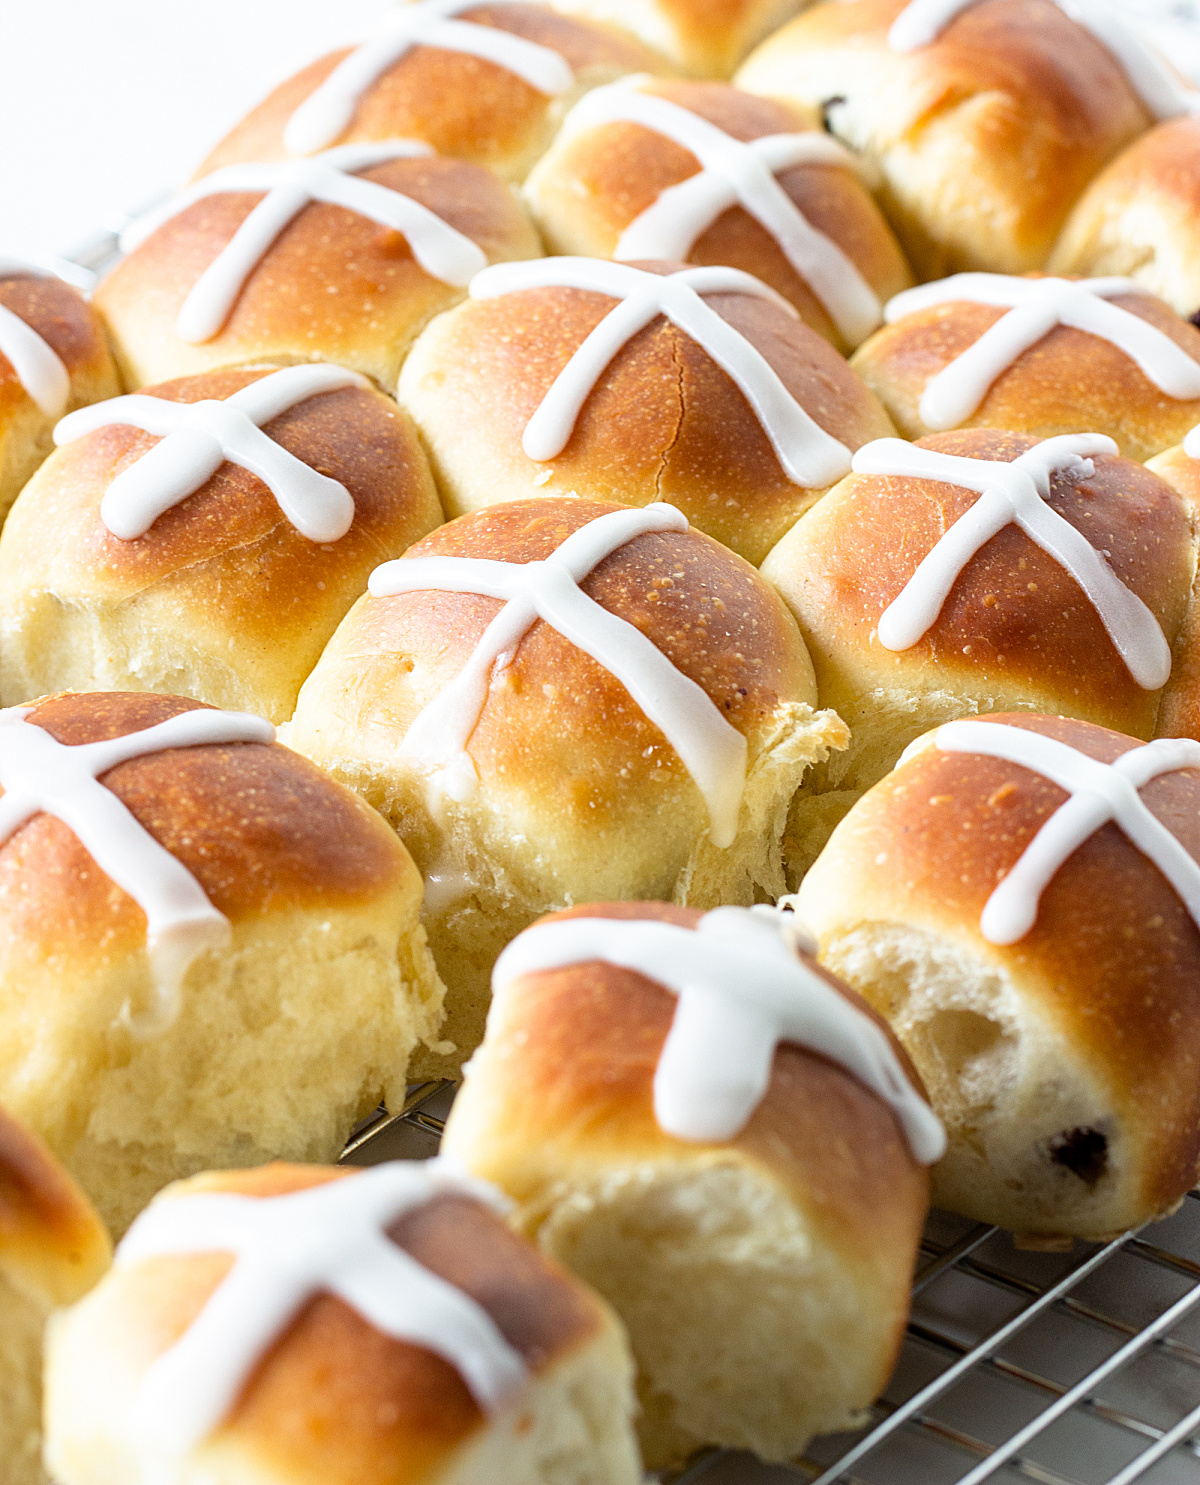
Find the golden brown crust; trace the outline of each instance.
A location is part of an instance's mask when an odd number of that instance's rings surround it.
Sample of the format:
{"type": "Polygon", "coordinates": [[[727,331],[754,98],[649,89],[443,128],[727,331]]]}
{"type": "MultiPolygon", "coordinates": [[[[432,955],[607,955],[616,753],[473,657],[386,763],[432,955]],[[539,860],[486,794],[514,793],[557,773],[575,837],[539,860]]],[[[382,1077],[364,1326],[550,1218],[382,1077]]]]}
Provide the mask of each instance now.
{"type": "MultiPolygon", "coordinates": [[[[430,318],[462,299],[464,290],[434,278],[420,267],[402,234],[340,206],[312,202],[284,229],[249,276],[221,332],[198,345],[184,340],[175,329],[176,317],[192,288],[263,197],[263,193],[223,192],[202,199],[162,225],[102,281],[95,300],[111,331],[129,387],[212,368],[253,362],[327,360],[356,369],[390,390],[407,349],[430,318]]],[[[512,193],[484,168],[455,158],[399,159],[356,172],[355,176],[409,196],[477,243],[492,262],[540,256],[539,239],[512,193]]]]}
{"type": "MultiPolygon", "coordinates": [[[[617,121],[559,141],[537,166],[525,188],[551,252],[612,257],[622,231],[666,190],[695,174],[699,164],[690,151],[664,136],[634,123],[617,121]]],[[[859,269],[883,302],[913,282],[901,251],[877,206],[852,169],[825,165],[799,165],[777,174],[780,185],[812,226],[834,241],[859,269]]],[[[797,307],[806,323],[841,350],[848,350],[826,309],[789,261],[773,235],[740,206],[727,210],[695,241],[688,262],[737,267],[765,281],[797,307]]],[[[742,141],[806,130],[817,123],[811,112],[715,83],[659,80],[643,89],[684,107],[742,141]]]]}
{"type": "MultiPolygon", "coordinates": [[[[481,58],[430,47],[415,47],[393,64],[362,97],[349,127],[335,143],[410,137],[429,143],[440,154],[472,161],[511,179],[521,179],[548,144],[565,101],[547,98],[518,76],[481,58]]],[[[620,32],[559,16],[537,5],[480,6],[461,13],[460,20],[497,27],[559,52],[575,72],[579,91],[630,72],[661,70],[662,59],[620,32]]],[[[347,48],[321,58],[279,86],[221,141],[200,167],[199,176],[231,163],[287,159],[282,134],[291,115],[348,54],[347,48]]]]}
{"type": "MultiPolygon", "coordinates": [[[[468,302],[430,327],[405,365],[398,396],[422,429],[448,516],[531,495],[579,495],[637,506],[661,499],[680,508],[695,526],[757,564],[814,498],[814,491],[790,483],[757,417],[736,385],[695,341],[662,318],[635,335],[614,357],[586,400],[563,452],[548,463],[531,461],[520,446],[525,426],[580,343],[614,306],[612,297],[585,290],[549,286],[468,302]],[[473,429],[468,449],[460,432],[473,429]]],[[[820,426],[852,449],[892,431],[891,424],[871,393],[826,342],[774,303],[744,293],[705,294],[705,301],[764,355],[791,394],[820,426]]],[[[666,274],[684,265],[656,263],[635,265],[666,274]]]]}
{"type": "Polygon", "coordinates": [[[649,44],[657,47],[686,73],[699,77],[726,78],[754,44],[786,21],[802,4],[804,0],[640,0],[634,5],[622,4],[620,0],[553,0],[557,10],[598,20],[618,19],[649,44]]]}
{"type": "MultiPolygon", "coordinates": [[[[60,280],[49,276],[19,274],[0,276],[0,306],[18,316],[48,344],[62,362],[73,381],[113,380],[112,363],[100,323],[94,311],[78,292],[60,280]]],[[[11,363],[0,353],[0,419],[13,407],[29,399],[11,363]]]]}
{"type": "MultiPolygon", "coordinates": [[[[1177,400],[1160,391],[1129,356],[1105,339],[1061,324],[1022,354],[997,378],[974,414],[961,426],[1008,429],[1042,438],[1074,432],[1102,432],[1114,438],[1124,456],[1142,461],[1178,442],[1200,419],[1200,400],[1177,400]]],[[[964,301],[953,301],[913,312],[880,330],[855,353],[852,366],[882,401],[904,436],[916,439],[929,432],[917,411],[921,395],[931,378],[971,346],[1008,311],[1000,307],[964,301]]],[[[1155,326],[1194,359],[1200,361],[1200,330],[1183,320],[1158,299],[1144,292],[1116,295],[1108,301],[1155,326]]]]}
{"type": "MultiPolygon", "coordinates": [[[[1190,604],[1175,642],[1171,677],[1162,695],[1155,731],[1157,736],[1200,738],[1200,566],[1199,562],[1194,569],[1190,604]]],[[[1180,445],[1149,461],[1148,468],[1169,485],[1179,497],[1190,519],[1200,553],[1200,462],[1191,458],[1180,445]]]]}

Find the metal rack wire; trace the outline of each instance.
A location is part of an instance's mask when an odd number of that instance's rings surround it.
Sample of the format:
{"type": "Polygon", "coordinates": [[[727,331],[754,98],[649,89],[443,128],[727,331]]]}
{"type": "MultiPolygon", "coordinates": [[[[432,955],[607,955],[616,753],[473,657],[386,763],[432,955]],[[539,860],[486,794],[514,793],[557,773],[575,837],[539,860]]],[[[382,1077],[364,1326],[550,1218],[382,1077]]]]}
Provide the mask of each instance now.
{"type": "MultiPolygon", "coordinates": [[[[1076,1244],[1072,1253],[1021,1252],[996,1228],[935,1211],[926,1227],[908,1331],[894,1378],[860,1432],[815,1440],[807,1456],[790,1466],[765,1466],[743,1455],[718,1450],[692,1463],[671,1485],[976,1485],[988,1480],[1056,1485],[1200,1485],[1200,1196],[1197,1189],[1173,1217],[1103,1244],[1076,1244]]],[[[411,1088],[403,1111],[390,1117],[381,1111],[357,1131],[342,1159],[358,1164],[434,1154],[453,1095],[452,1083],[424,1083],[411,1088]]]]}

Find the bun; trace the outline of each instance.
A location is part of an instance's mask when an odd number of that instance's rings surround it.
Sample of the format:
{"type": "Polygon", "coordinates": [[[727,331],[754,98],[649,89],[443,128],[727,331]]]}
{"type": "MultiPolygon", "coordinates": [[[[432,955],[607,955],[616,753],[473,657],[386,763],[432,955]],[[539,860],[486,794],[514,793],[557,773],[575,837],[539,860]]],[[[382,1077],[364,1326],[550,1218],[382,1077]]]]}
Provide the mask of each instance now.
{"type": "Polygon", "coordinates": [[[302,691],[287,741],[361,794],[397,828],[426,876],[425,922],[439,967],[451,990],[444,1036],[457,1045],[454,1068],[482,1038],[492,963],[505,944],[541,913],[576,902],[608,898],[663,898],[705,906],[777,896],[785,887],[777,849],[788,804],[810,767],[849,740],[837,716],[816,710],[811,668],[796,626],[779,599],[746,563],[694,530],[670,506],[634,511],[581,499],[546,499],[493,506],[441,528],[371,578],[371,591],[349,612],[302,691]],[[509,593],[535,593],[536,609],[507,608],[505,624],[489,630],[500,610],[495,570],[510,564],[509,593]],[[578,582],[535,591],[569,562],[578,582]]]}
{"type": "Polygon", "coordinates": [[[1200,265],[1193,250],[1200,222],[1200,121],[1190,116],[1164,122],[1135,140],[1097,176],[1073,209],[1050,258],[1050,271],[1078,275],[1125,274],[1145,290],[1159,297],[1184,318],[1200,310],[1200,265]]]}
{"type": "Polygon", "coordinates": [[[410,5],[383,18],[365,44],[393,35],[396,42],[396,58],[362,88],[339,68],[362,51],[356,47],[327,54],[279,86],[221,141],[199,169],[201,176],[228,164],[286,159],[342,144],[413,138],[429,144],[439,153],[485,166],[507,179],[521,181],[548,145],[562,116],[585,90],[631,72],[662,70],[662,59],[619,30],[565,18],[537,4],[461,2],[453,6],[410,5]]]}
{"type": "Polygon", "coordinates": [[[844,0],[814,6],[765,41],[743,64],[734,81],[747,90],[823,110],[833,134],[879,168],[884,182],[879,199],[921,281],[965,268],[1017,273],[1042,267],[1073,202],[1107,161],[1154,121],[1110,47],[1050,0],[986,0],[962,10],[922,46],[890,46],[888,33],[907,7],[902,0],[844,0]]]}
{"type": "Polygon", "coordinates": [[[736,270],[665,263],[615,264],[587,258],[556,258],[486,270],[472,283],[470,301],[436,320],[419,339],[402,372],[398,395],[421,429],[448,517],[528,496],[580,496],[640,506],[661,499],[676,505],[700,529],[756,564],[815,498],[848,470],[851,450],[893,430],[882,409],[838,354],[763,284],[736,270]],[[595,327],[633,297],[645,308],[644,328],[634,331],[628,309],[609,325],[610,343],[594,342],[573,361],[595,327]],[[734,369],[746,393],[722,365],[734,369]]]}
{"type": "Polygon", "coordinates": [[[41,1463],[42,1339],[47,1317],[53,1307],[74,1302],[96,1282],[109,1264],[112,1248],[106,1231],[88,1199],[47,1149],[15,1120],[0,1109],[0,1449],[6,1485],[42,1485],[46,1478],[41,1463]]]}
{"type": "Polygon", "coordinates": [[[920,1160],[935,1157],[939,1132],[917,1090],[907,1089],[909,1126],[825,1044],[826,1057],[791,1039],[762,1046],[746,1038],[771,984],[796,1016],[813,1018],[809,1035],[840,1008],[848,1044],[860,1053],[872,1035],[901,1086],[909,1069],[889,1036],[855,997],[798,949],[791,916],[722,908],[708,915],[659,903],[611,903],[576,908],[544,920],[514,942],[498,964],[488,1033],[454,1105],[443,1146],[448,1157],[503,1187],[516,1202],[518,1227],[608,1298],[627,1325],[638,1366],[641,1439],[649,1468],[678,1464],[706,1442],[752,1449],[767,1460],[793,1458],[815,1433],[848,1428],[888,1382],[902,1333],[929,1184],[920,1160]],[[746,1098],[742,1080],[765,1052],[758,1096],[746,1098]],[[710,977],[695,984],[698,950],[710,977]]]}
{"type": "Polygon", "coordinates": [[[856,158],[822,131],[809,113],[720,84],[632,78],[591,92],[572,110],[555,142],[531,174],[524,191],[551,252],[617,259],[680,259],[703,265],[728,265],[753,274],[791,302],[808,325],[846,353],[881,323],[881,303],[913,282],[899,247],[857,172],[856,158]]]}
{"type": "Polygon", "coordinates": [[[1075,280],[966,274],[904,292],[887,306],[888,324],[857,351],[852,366],[881,400],[905,438],[958,427],[989,427],[1046,437],[1087,431],[1110,435],[1126,457],[1142,461],[1178,442],[1200,417],[1200,330],[1176,316],[1167,306],[1126,279],[1075,280]]]}
{"type": "Polygon", "coordinates": [[[7,989],[0,1013],[0,1100],[41,1136],[87,1191],[117,1233],[167,1181],[215,1163],[253,1165],[278,1156],[332,1159],[355,1123],[379,1104],[404,1099],[406,1062],[418,1039],[435,1039],[442,993],[418,924],[421,878],[393,832],[365,804],[270,738],[270,724],[175,697],[108,693],[51,697],[21,714],[0,714],[0,754],[18,828],[0,845],[0,974],[7,989]],[[55,742],[72,749],[161,727],[162,732],[93,750],[91,764],[104,781],[70,788],[72,817],[85,838],[43,808],[61,782],[55,742]],[[15,811],[29,797],[27,824],[15,811]]]}
{"type": "Polygon", "coordinates": [[[390,390],[412,341],[429,320],[461,299],[470,276],[491,261],[528,258],[541,252],[537,236],[510,190],[483,167],[460,160],[433,158],[427,148],[406,139],[330,150],[309,161],[240,165],[203,178],[124,234],[128,256],[103,280],[96,294],[129,387],[245,363],[331,361],[360,371],[390,390]]]}
{"type": "Polygon", "coordinates": [[[976,712],[1028,710],[1079,717],[1146,740],[1154,735],[1169,682],[1173,648],[1191,628],[1191,595],[1197,558],[1191,506],[1146,468],[1118,456],[1111,440],[1088,435],[1040,443],[1030,435],[971,429],[924,438],[915,448],[892,439],[860,449],[855,471],[817,504],[776,547],[761,569],[790,607],[812,656],[820,696],[850,726],[852,746],[830,760],[793,808],[786,850],[790,872],[798,880],[842,812],[895,765],[906,745],[939,723],[976,712]]]}
{"type": "Polygon", "coordinates": [[[59,427],[60,448],[29,483],[0,541],[0,696],[11,705],[60,688],[170,691],[282,722],[291,715],[300,686],[382,555],[397,556],[442,520],[427,462],[407,415],[360,378],[330,366],[214,372],[153,387],[143,398],[117,399],[59,427]],[[212,460],[189,451],[186,419],[180,424],[175,407],[216,400],[230,409],[212,460]],[[223,451],[258,467],[268,460],[279,497],[250,468],[220,456],[223,451]],[[173,488],[185,492],[194,492],[162,510],[173,488]],[[149,422],[165,441],[141,430],[149,422]],[[154,398],[172,411],[158,415],[154,398]]]}
{"type": "Polygon", "coordinates": [[[918,1069],[949,1135],[949,1152],[933,1172],[935,1204],[1040,1239],[1108,1237],[1170,1212],[1197,1178],[1200,1153],[1200,1010],[1194,990],[1200,967],[1200,743],[1162,740],[1149,745],[1082,720],[1003,712],[977,721],[957,721],[926,736],[844,819],[799,889],[796,912],[820,939],[822,964],[845,979],[888,1020],[918,1069]],[[1118,775],[1094,766],[1122,759],[1118,775]],[[1129,783],[1140,790],[1140,804],[1128,800],[1129,783]],[[1025,855],[1036,837],[1038,857],[1025,855]]]}
{"type": "Polygon", "coordinates": [[[61,281],[29,265],[0,258],[0,522],[22,487],[52,449],[52,429],[64,412],[116,394],[119,389],[117,374],[98,318],[79,293],[61,281]]]}
{"type": "Polygon", "coordinates": [[[622,22],[647,45],[656,48],[687,75],[709,78],[728,78],[741,59],[760,40],[793,16],[804,0],[724,0],[718,7],[701,0],[639,0],[635,5],[613,5],[610,0],[553,0],[554,8],[567,14],[603,22],[617,12],[622,22]]]}
{"type": "Polygon", "coordinates": [[[202,1478],[259,1485],[326,1485],[335,1478],[370,1485],[424,1485],[489,1480],[521,1485],[636,1485],[641,1476],[629,1422],[632,1366],[619,1324],[602,1301],[511,1233],[494,1210],[498,1194],[430,1164],[399,1162],[358,1173],[315,1166],[273,1165],[251,1172],[216,1172],[174,1185],[153,1203],[118,1250],[116,1267],[89,1297],[52,1323],[47,1377],[48,1459],[61,1485],[100,1485],[139,1478],[151,1465],[164,1485],[202,1478]],[[194,1238],[195,1252],[171,1247],[182,1233],[194,1238]],[[243,1325],[215,1325],[233,1309],[243,1325]]]}

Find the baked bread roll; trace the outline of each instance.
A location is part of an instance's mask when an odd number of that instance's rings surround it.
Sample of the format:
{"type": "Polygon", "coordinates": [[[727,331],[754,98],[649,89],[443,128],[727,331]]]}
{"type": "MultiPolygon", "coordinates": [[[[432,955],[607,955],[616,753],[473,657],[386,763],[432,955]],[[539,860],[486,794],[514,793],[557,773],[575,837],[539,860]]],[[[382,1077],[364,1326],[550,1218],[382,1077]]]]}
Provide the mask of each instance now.
{"type": "Polygon", "coordinates": [[[382,555],[398,555],[442,520],[432,478],[411,422],[396,405],[351,371],[320,365],[207,373],[89,408],[58,425],[59,447],[26,488],[0,541],[0,697],[10,706],[61,688],[169,691],[283,722],[291,715],[300,686],[382,555]]]}
{"type": "Polygon", "coordinates": [[[1196,507],[1144,467],[1117,455],[1113,440],[1092,434],[1038,441],[1030,435],[971,429],[928,437],[915,446],[887,439],[858,450],[854,471],[800,520],[761,568],[796,617],[814,664],[819,695],[851,728],[851,747],[830,759],[794,806],[785,847],[792,880],[798,880],[845,809],[894,766],[907,744],[939,723],[972,713],[1023,709],[1079,717],[1146,740],[1155,734],[1176,647],[1192,635],[1196,507]]]}
{"type": "Polygon", "coordinates": [[[844,352],[855,348],[881,321],[881,303],[911,284],[911,276],[895,239],[857,172],[856,158],[799,109],[718,84],[632,77],[592,91],[571,110],[555,142],[526,181],[525,192],[550,252],[606,258],[680,260],[702,265],[727,265],[753,274],[793,304],[807,324],[844,352]]]}
{"type": "Polygon", "coordinates": [[[633,511],[578,498],[496,505],[441,528],[371,576],[369,593],[349,612],[303,689],[286,739],[376,806],[397,829],[426,877],[424,924],[449,993],[443,1034],[457,1049],[450,1060],[417,1062],[421,1074],[454,1072],[483,1036],[491,968],[502,947],[540,914],[584,900],[662,898],[704,906],[776,897],[785,887],[778,848],[789,803],[810,767],[849,740],[833,712],[817,712],[811,666],[795,623],[778,597],[746,563],[692,529],[678,511],[660,504],[633,511]]]}
{"type": "Polygon", "coordinates": [[[70,409],[115,395],[119,390],[116,371],[98,318],[80,294],[62,281],[30,265],[0,257],[0,522],[21,488],[52,449],[52,430],[57,420],[70,409]]]}
{"type": "Polygon", "coordinates": [[[388,9],[361,45],[329,53],[279,86],[220,142],[201,167],[201,176],[229,164],[275,160],[314,154],[338,144],[400,139],[423,140],[441,154],[478,163],[515,182],[523,178],[550,142],[563,115],[585,90],[631,72],[662,70],[664,60],[621,30],[570,19],[524,0],[419,0],[388,9]]]}
{"type": "Polygon", "coordinates": [[[884,180],[880,200],[920,280],[967,268],[1017,273],[1042,266],[1072,205],[1103,165],[1158,118],[1185,112],[1189,102],[1167,69],[1106,7],[1058,4],[1053,0],[966,0],[957,4],[936,0],[843,0],[814,6],[762,44],[734,79],[744,89],[822,109],[833,134],[878,166],[884,180]]]}
{"type": "Polygon", "coordinates": [[[391,390],[405,354],[424,324],[460,300],[471,277],[492,261],[529,258],[541,252],[538,237],[509,188],[488,171],[467,161],[434,157],[430,147],[408,139],[343,146],[291,162],[234,165],[207,175],[127,229],[120,240],[128,255],[99,285],[94,299],[110,330],[126,384],[131,387],[230,365],[325,360],[358,370],[391,390]]]}
{"type": "Polygon", "coordinates": [[[928,1197],[927,1165],[944,1148],[944,1138],[887,1028],[810,956],[814,947],[791,914],[723,907],[706,914],[658,903],[589,905],[542,921],[517,938],[497,963],[488,1033],[454,1105],[442,1148],[453,1161],[499,1184],[517,1203],[516,1222],[543,1249],[606,1295],[628,1327],[638,1367],[641,1439],[650,1468],[676,1464],[705,1442],[748,1448],[771,1460],[796,1456],[814,1433],[853,1427],[890,1377],[907,1317],[910,1281],[928,1197]]]}
{"type": "MultiPolygon", "coordinates": [[[[1155,735],[1162,737],[1190,737],[1200,739],[1200,594],[1194,592],[1192,603],[1175,644],[1171,677],[1163,692],[1156,722],[1155,735]]],[[[1178,495],[1194,522],[1200,507],[1200,435],[1194,429],[1182,443],[1149,461],[1146,468],[1168,484],[1178,495]]]]}
{"type": "Polygon", "coordinates": [[[397,1162],[360,1172],[279,1163],[253,1172],[215,1172],[170,1187],[144,1212],[118,1249],[115,1267],[94,1293],[52,1322],[47,1373],[47,1457],[60,1485],[100,1485],[151,1478],[163,1485],[341,1485],[637,1485],[641,1477],[630,1423],[632,1368],[621,1327],[602,1301],[508,1230],[499,1193],[431,1163],[397,1162]]]}
{"type": "Polygon", "coordinates": [[[660,499],[679,507],[698,528],[756,564],[809,505],[848,470],[853,448],[893,430],[877,401],[836,352],[774,291],[741,270],[657,262],[618,264],[588,258],[560,257],[487,269],[472,282],[469,301],[435,320],[420,337],[401,373],[398,396],[421,430],[448,517],[528,496],[580,496],[640,507],[660,499]]]}
{"type": "Polygon", "coordinates": [[[0,986],[0,1101],[39,1135],[80,1182],[115,1233],[168,1181],[216,1163],[247,1166],[278,1157],[330,1159],[340,1151],[352,1125],[385,1100],[403,1102],[407,1059],[419,1039],[435,1040],[443,993],[417,922],[421,879],[393,831],[359,800],[284,747],[272,744],[270,723],[175,697],[109,693],[63,695],[0,714],[0,986]]]}
{"type": "Polygon", "coordinates": [[[686,74],[707,78],[728,78],[741,59],[760,40],[793,16],[805,0],[723,0],[716,6],[705,0],[640,0],[624,4],[610,0],[551,0],[556,11],[601,22],[617,20],[648,45],[657,49],[686,74]]]}
{"type": "Polygon", "coordinates": [[[111,1246],[106,1230],[86,1196],[41,1142],[0,1108],[0,1457],[5,1485],[42,1485],[46,1478],[42,1465],[42,1378],[43,1334],[49,1312],[55,1307],[75,1302],[99,1279],[110,1262],[111,1246]]]}
{"type": "Polygon", "coordinates": [[[844,819],[800,888],[795,910],[820,939],[822,964],[851,983],[889,1022],[915,1064],[949,1133],[949,1151],[933,1173],[934,1203],[1037,1239],[1108,1237],[1170,1212],[1200,1175],[1200,997],[1200,742],[1162,739],[1148,744],[1082,720],[1004,712],[984,719],[955,721],[926,736],[844,819]]]}
{"type": "Polygon", "coordinates": [[[1200,225],[1200,122],[1193,115],[1165,122],[1136,139],[1096,177],[1073,209],[1049,260],[1052,272],[1083,275],[1124,274],[1187,318],[1200,311],[1200,265],[1194,248],[1200,225]]]}
{"type": "Polygon", "coordinates": [[[1094,431],[1113,437],[1126,457],[1142,461],[1178,442],[1200,418],[1200,331],[1128,278],[1070,280],[1034,275],[962,274],[902,292],[884,310],[888,324],[859,349],[852,364],[908,439],[961,427],[992,427],[1044,437],[1094,431]]]}

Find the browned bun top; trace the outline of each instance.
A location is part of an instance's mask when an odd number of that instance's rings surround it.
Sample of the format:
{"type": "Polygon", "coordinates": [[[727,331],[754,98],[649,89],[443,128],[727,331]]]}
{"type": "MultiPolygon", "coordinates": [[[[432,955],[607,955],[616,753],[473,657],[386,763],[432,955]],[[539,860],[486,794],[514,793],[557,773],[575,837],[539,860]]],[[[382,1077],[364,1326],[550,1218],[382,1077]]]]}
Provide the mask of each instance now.
{"type": "Polygon", "coordinates": [[[97,1280],[110,1261],[111,1246],[107,1232],[87,1197],[45,1146],[18,1121],[0,1107],[0,1272],[19,1289],[32,1289],[46,1306],[71,1303],[97,1280]]]}
{"type": "MultiPolygon", "coordinates": [[[[375,812],[305,759],[280,744],[236,743],[168,749],[128,760],[100,777],[148,833],[193,874],[214,907],[234,921],[383,896],[416,873],[401,843],[375,812]]],[[[0,847],[0,944],[8,950],[42,944],[43,952],[76,955],[130,951],[145,937],[145,917],[140,907],[101,871],[69,825],[44,812],[17,829],[0,847]]],[[[126,736],[203,705],[190,699],[143,693],[63,693],[35,703],[25,718],[68,746],[126,736]]]]}
{"type": "MultiPolygon", "coordinates": [[[[0,273],[0,305],[21,319],[51,347],[73,380],[81,374],[101,377],[111,370],[109,351],[97,316],[81,294],[58,278],[30,273],[0,273]]],[[[0,352],[0,415],[29,397],[11,363],[0,352]]]]}
{"type": "MultiPolygon", "coordinates": [[[[851,474],[807,515],[764,565],[764,574],[780,588],[802,625],[824,693],[826,667],[842,672],[841,686],[910,685],[1020,696],[1072,714],[1099,717],[1137,735],[1151,735],[1159,693],[1139,686],[1120,657],[1097,611],[1075,578],[1014,522],[1001,529],[965,564],[932,626],[911,648],[887,651],[877,639],[876,624],[944,534],[981,499],[978,493],[950,483],[898,475],[851,474]]],[[[1091,478],[1064,470],[1051,475],[1048,506],[1081,532],[1131,591],[1149,607],[1173,646],[1185,619],[1195,562],[1190,512],[1171,486],[1142,466],[1120,456],[1096,455],[1091,478]]],[[[1029,435],[978,428],[924,437],[917,446],[960,457],[1011,462],[1038,443],[1029,435]]]]}
{"type": "MultiPolygon", "coordinates": [[[[420,1346],[384,1335],[342,1300],[324,1292],[311,1300],[269,1351],[212,1441],[252,1445],[255,1460],[267,1461],[273,1478],[360,1480],[380,1485],[434,1478],[443,1456],[484,1425],[486,1419],[451,1362],[420,1346]]],[[[388,1236],[415,1260],[468,1295],[487,1312],[536,1377],[590,1341],[601,1329],[603,1312],[589,1291],[513,1232],[483,1204],[464,1196],[441,1195],[405,1214],[388,1229],[388,1236]]],[[[193,1321],[230,1266],[223,1254],[197,1254],[154,1260],[122,1273],[125,1321],[132,1341],[159,1351],[193,1321]]],[[[169,1189],[164,1201],[212,1191],[269,1199],[354,1175],[329,1168],[275,1163],[254,1170],[211,1173],[169,1189]]]]}
{"type": "MultiPolygon", "coordinates": [[[[1001,373],[964,426],[1010,429],[1045,437],[1072,432],[1100,431],[1114,438],[1125,456],[1143,461],[1179,440],[1200,418],[1200,400],[1178,400],[1157,389],[1127,353],[1102,337],[1069,326],[1057,325],[1001,373]]],[[[966,301],[950,301],[913,312],[878,331],[854,356],[852,366],[880,398],[905,437],[917,438],[929,431],[922,422],[917,404],[932,377],[976,343],[1008,310],[1002,307],[966,301]]],[[[1195,360],[1200,361],[1200,329],[1179,317],[1163,302],[1144,290],[1107,297],[1107,301],[1153,325],[1195,360]]]]}
{"type": "MultiPolygon", "coordinates": [[[[421,45],[406,52],[363,93],[349,127],[332,144],[413,137],[429,143],[441,154],[471,160],[504,173],[522,175],[543,146],[553,101],[512,72],[482,57],[421,45]]],[[[480,5],[461,13],[455,20],[496,27],[558,52],[576,74],[602,81],[625,73],[661,69],[662,59],[619,31],[562,16],[534,4],[480,5]]],[[[284,82],[227,135],[202,164],[199,176],[231,163],[288,158],[282,134],[293,112],[334,70],[352,49],[345,48],[326,55],[284,82]]]]}

